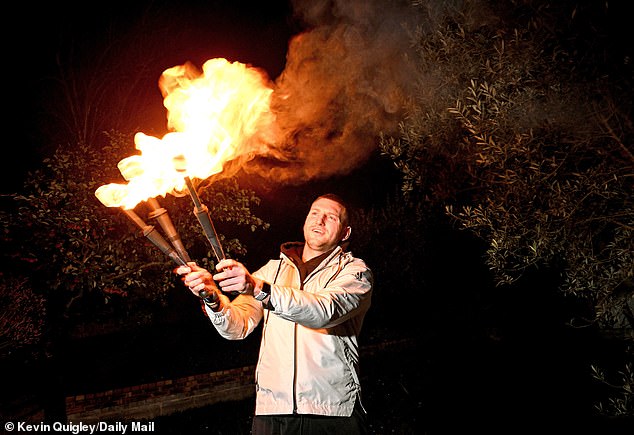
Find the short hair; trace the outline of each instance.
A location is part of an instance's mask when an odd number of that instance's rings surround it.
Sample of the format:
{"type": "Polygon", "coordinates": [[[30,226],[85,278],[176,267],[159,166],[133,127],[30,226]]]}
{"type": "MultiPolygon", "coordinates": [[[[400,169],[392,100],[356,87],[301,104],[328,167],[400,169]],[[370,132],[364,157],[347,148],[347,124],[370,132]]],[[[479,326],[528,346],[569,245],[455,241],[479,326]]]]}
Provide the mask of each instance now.
{"type": "Polygon", "coordinates": [[[347,203],[343,198],[336,194],[332,193],[324,193],[326,194],[319,195],[313,202],[317,201],[319,199],[327,199],[338,203],[343,207],[342,220],[343,226],[345,227],[350,225],[350,211],[349,207],[347,203]]]}

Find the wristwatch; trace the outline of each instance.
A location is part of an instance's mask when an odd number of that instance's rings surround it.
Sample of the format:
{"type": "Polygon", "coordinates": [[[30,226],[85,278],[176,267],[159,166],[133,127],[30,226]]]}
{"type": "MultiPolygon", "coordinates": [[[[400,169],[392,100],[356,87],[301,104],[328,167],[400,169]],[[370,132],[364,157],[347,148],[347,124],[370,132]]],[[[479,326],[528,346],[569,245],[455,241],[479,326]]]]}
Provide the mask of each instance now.
{"type": "Polygon", "coordinates": [[[271,293],[271,287],[269,283],[265,282],[264,281],[262,287],[257,295],[254,295],[254,298],[259,301],[262,301],[268,297],[271,293]]]}
{"type": "Polygon", "coordinates": [[[213,310],[214,311],[216,311],[220,304],[220,302],[219,298],[216,293],[209,294],[206,290],[199,291],[199,295],[205,304],[207,306],[213,310]]]}

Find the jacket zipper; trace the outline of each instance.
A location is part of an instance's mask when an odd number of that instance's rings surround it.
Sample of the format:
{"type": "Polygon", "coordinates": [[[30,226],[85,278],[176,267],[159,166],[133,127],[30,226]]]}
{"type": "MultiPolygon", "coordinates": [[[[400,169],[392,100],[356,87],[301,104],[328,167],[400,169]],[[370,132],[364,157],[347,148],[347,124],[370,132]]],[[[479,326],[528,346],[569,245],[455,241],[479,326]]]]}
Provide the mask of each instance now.
{"type": "Polygon", "coordinates": [[[294,327],[294,352],[293,375],[293,384],[292,389],[293,389],[292,393],[293,397],[293,414],[297,414],[297,403],[296,392],[297,370],[297,325],[295,322],[294,327]]]}
{"type": "MultiPolygon", "coordinates": [[[[297,370],[297,323],[294,323],[293,340],[293,382],[292,386],[293,408],[293,414],[297,414],[297,401],[296,392],[297,370]]],[[[342,268],[342,253],[338,253],[339,257],[338,262],[338,267],[336,272],[328,279],[327,284],[338,275],[342,268]]],[[[314,274],[323,269],[323,266],[320,270],[316,269],[309,275],[305,279],[307,282],[314,274]]],[[[300,281],[301,289],[302,291],[304,286],[304,282],[300,281]]],[[[294,266],[294,264],[287,256],[287,260],[294,266]]],[[[330,263],[330,260],[334,257],[331,257],[324,267],[330,263]]],[[[279,266],[276,275],[276,279],[279,272],[279,266]]],[[[299,274],[299,270],[295,267],[296,272],[299,274]]],[[[281,267],[281,261],[280,264],[281,267]]]]}
{"type": "MultiPolygon", "coordinates": [[[[294,322],[293,325],[294,326],[293,333],[293,382],[292,386],[293,408],[293,414],[297,414],[297,402],[296,393],[297,371],[297,323],[294,322]]],[[[303,290],[304,283],[300,280],[300,289],[303,290]]],[[[296,269],[298,274],[299,276],[299,270],[296,269]]],[[[301,274],[300,277],[301,280],[301,274]]]]}

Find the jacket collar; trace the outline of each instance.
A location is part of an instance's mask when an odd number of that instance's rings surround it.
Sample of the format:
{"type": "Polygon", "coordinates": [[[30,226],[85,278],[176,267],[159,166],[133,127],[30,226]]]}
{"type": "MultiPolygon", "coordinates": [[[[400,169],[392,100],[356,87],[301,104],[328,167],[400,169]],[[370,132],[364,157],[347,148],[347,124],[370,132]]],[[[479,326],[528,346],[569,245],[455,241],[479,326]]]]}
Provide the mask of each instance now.
{"type": "Polygon", "coordinates": [[[302,260],[302,255],[304,244],[303,242],[288,242],[281,245],[281,256],[293,264],[297,268],[300,273],[301,281],[302,282],[315,271],[327,265],[336,257],[343,253],[343,249],[342,246],[337,246],[330,251],[312,259],[304,263],[302,260]]]}

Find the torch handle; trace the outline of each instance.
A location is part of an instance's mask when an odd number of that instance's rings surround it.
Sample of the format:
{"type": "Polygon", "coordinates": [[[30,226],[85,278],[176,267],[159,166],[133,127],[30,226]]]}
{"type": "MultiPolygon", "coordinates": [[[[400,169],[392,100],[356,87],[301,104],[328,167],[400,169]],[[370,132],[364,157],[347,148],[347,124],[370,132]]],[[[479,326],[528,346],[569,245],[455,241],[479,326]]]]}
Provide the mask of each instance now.
{"type": "Polygon", "coordinates": [[[194,209],[194,212],[202,227],[205,235],[207,238],[214,252],[215,257],[217,262],[225,258],[224,252],[220,243],[214,226],[209,214],[207,207],[204,204],[194,209]]]}
{"type": "Polygon", "coordinates": [[[162,236],[152,225],[148,225],[131,209],[126,209],[122,208],[125,214],[142,230],[145,237],[149,240],[165,254],[179,265],[186,265],[187,263],[179,255],[176,251],[162,236]]]}
{"type": "Polygon", "coordinates": [[[185,248],[180,237],[175,228],[165,208],[160,207],[158,202],[155,198],[151,198],[147,201],[153,209],[149,216],[151,218],[155,218],[163,229],[168,239],[179,255],[185,262],[191,261],[190,257],[185,248]]]}
{"type": "Polygon", "coordinates": [[[143,235],[147,238],[165,254],[175,262],[179,265],[186,266],[187,264],[180,256],[176,251],[163,237],[152,225],[147,225],[143,230],[143,235]]]}
{"type": "Polygon", "coordinates": [[[214,292],[211,293],[213,294],[209,294],[206,290],[203,290],[199,292],[199,296],[201,297],[205,304],[215,311],[218,308],[219,304],[219,300],[218,295],[214,292]]]}
{"type": "Polygon", "coordinates": [[[193,184],[189,176],[185,176],[184,180],[188,189],[195,206],[194,213],[202,227],[205,235],[212,247],[213,252],[217,262],[226,258],[218,238],[217,234],[206,205],[202,204],[193,184]]]}
{"type": "Polygon", "coordinates": [[[217,299],[217,297],[215,293],[212,293],[211,295],[205,290],[203,290],[199,292],[199,295],[205,302],[210,303],[214,303],[217,299]]]}
{"type": "Polygon", "coordinates": [[[185,176],[184,179],[185,182],[195,206],[197,209],[201,208],[201,202],[190,178],[191,177],[185,176]]]}

